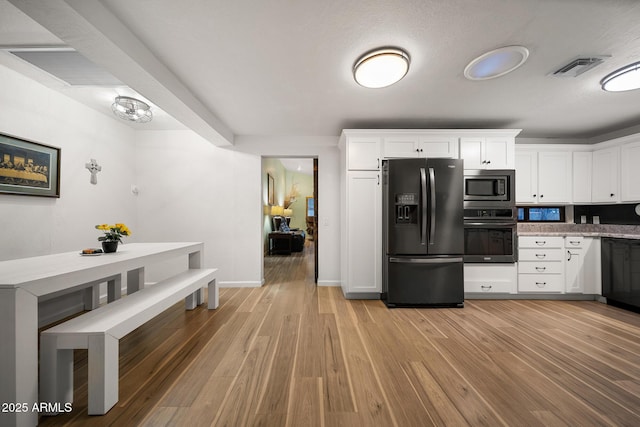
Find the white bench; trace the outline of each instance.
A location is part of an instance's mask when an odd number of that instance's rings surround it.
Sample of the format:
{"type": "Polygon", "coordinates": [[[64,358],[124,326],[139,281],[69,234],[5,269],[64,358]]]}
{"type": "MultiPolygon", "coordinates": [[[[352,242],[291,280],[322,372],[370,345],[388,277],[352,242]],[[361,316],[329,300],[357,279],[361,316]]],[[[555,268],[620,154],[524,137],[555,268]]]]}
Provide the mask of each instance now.
{"type": "Polygon", "coordinates": [[[73,349],[88,349],[88,415],[103,415],[118,402],[119,357],[119,340],[132,331],[184,298],[186,309],[192,309],[202,303],[202,288],[208,285],[208,309],[218,308],[218,290],[215,278],[216,269],[191,269],[160,282],[46,330],[41,333],[40,382],[40,402],[59,403],[58,407],[64,407],[64,404],[73,402],[73,349]]]}

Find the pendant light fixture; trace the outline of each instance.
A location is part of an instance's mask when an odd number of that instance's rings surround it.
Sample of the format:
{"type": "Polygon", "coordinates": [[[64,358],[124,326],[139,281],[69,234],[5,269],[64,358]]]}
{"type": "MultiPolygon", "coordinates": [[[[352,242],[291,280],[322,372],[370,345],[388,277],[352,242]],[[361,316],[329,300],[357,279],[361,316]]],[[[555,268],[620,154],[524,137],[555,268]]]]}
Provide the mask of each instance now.
{"type": "Polygon", "coordinates": [[[381,48],[367,53],[360,57],[356,62],[353,68],[353,74],[355,81],[363,87],[372,88],[381,88],[389,86],[401,80],[408,72],[410,61],[409,55],[403,50],[395,48],[381,48]]]}
{"type": "Polygon", "coordinates": [[[152,120],[153,115],[149,105],[142,101],[135,98],[124,96],[117,96],[112,106],[112,110],[116,116],[124,120],[131,121],[138,123],[146,123],[152,120]]]}
{"type": "Polygon", "coordinates": [[[626,91],[640,88],[640,62],[635,62],[637,63],[630,64],[611,73],[602,79],[600,83],[603,90],[613,92],[626,91]]]}

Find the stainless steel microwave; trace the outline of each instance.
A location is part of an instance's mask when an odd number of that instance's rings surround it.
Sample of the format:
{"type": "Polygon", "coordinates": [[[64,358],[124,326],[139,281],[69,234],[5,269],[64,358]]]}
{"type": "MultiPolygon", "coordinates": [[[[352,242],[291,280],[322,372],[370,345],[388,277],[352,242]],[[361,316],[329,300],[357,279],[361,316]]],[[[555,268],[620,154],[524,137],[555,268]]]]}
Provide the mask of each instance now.
{"type": "Polygon", "coordinates": [[[465,207],[479,207],[488,208],[511,207],[515,206],[515,170],[472,170],[468,169],[464,171],[464,203],[465,207]]]}

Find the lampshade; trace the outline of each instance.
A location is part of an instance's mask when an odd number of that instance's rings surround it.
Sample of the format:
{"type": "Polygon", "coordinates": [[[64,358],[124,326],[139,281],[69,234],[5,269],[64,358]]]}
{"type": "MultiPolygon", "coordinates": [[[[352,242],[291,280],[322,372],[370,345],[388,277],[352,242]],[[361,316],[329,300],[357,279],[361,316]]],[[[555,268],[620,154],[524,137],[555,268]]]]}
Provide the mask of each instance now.
{"type": "Polygon", "coordinates": [[[145,123],[151,121],[153,116],[149,105],[142,101],[134,98],[123,96],[117,96],[112,106],[112,110],[116,116],[124,120],[140,123],[145,123]]]}
{"type": "Polygon", "coordinates": [[[284,212],[284,210],[283,206],[281,206],[275,205],[271,207],[271,215],[274,216],[282,216],[284,212]]]}
{"type": "Polygon", "coordinates": [[[293,214],[293,210],[291,209],[284,209],[284,216],[287,217],[291,217],[293,214]]]}
{"type": "Polygon", "coordinates": [[[615,92],[632,90],[640,88],[640,62],[636,62],[617,70],[603,78],[601,82],[602,90],[615,92]]]}
{"type": "Polygon", "coordinates": [[[408,54],[402,50],[391,48],[383,48],[368,53],[359,58],[354,66],[353,71],[354,78],[359,85],[369,88],[381,88],[392,85],[402,79],[408,72],[410,61],[408,54]]]}

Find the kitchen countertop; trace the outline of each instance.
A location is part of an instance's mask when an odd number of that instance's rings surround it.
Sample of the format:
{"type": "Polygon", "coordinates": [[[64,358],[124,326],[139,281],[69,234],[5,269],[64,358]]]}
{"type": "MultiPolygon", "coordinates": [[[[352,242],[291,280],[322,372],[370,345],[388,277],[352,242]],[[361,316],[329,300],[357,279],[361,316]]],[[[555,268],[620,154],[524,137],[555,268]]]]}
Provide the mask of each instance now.
{"type": "Polygon", "coordinates": [[[640,239],[640,226],[632,225],[577,224],[569,224],[565,223],[555,224],[527,223],[518,223],[517,228],[517,234],[521,236],[534,235],[561,236],[607,237],[630,239],[640,239]]]}

